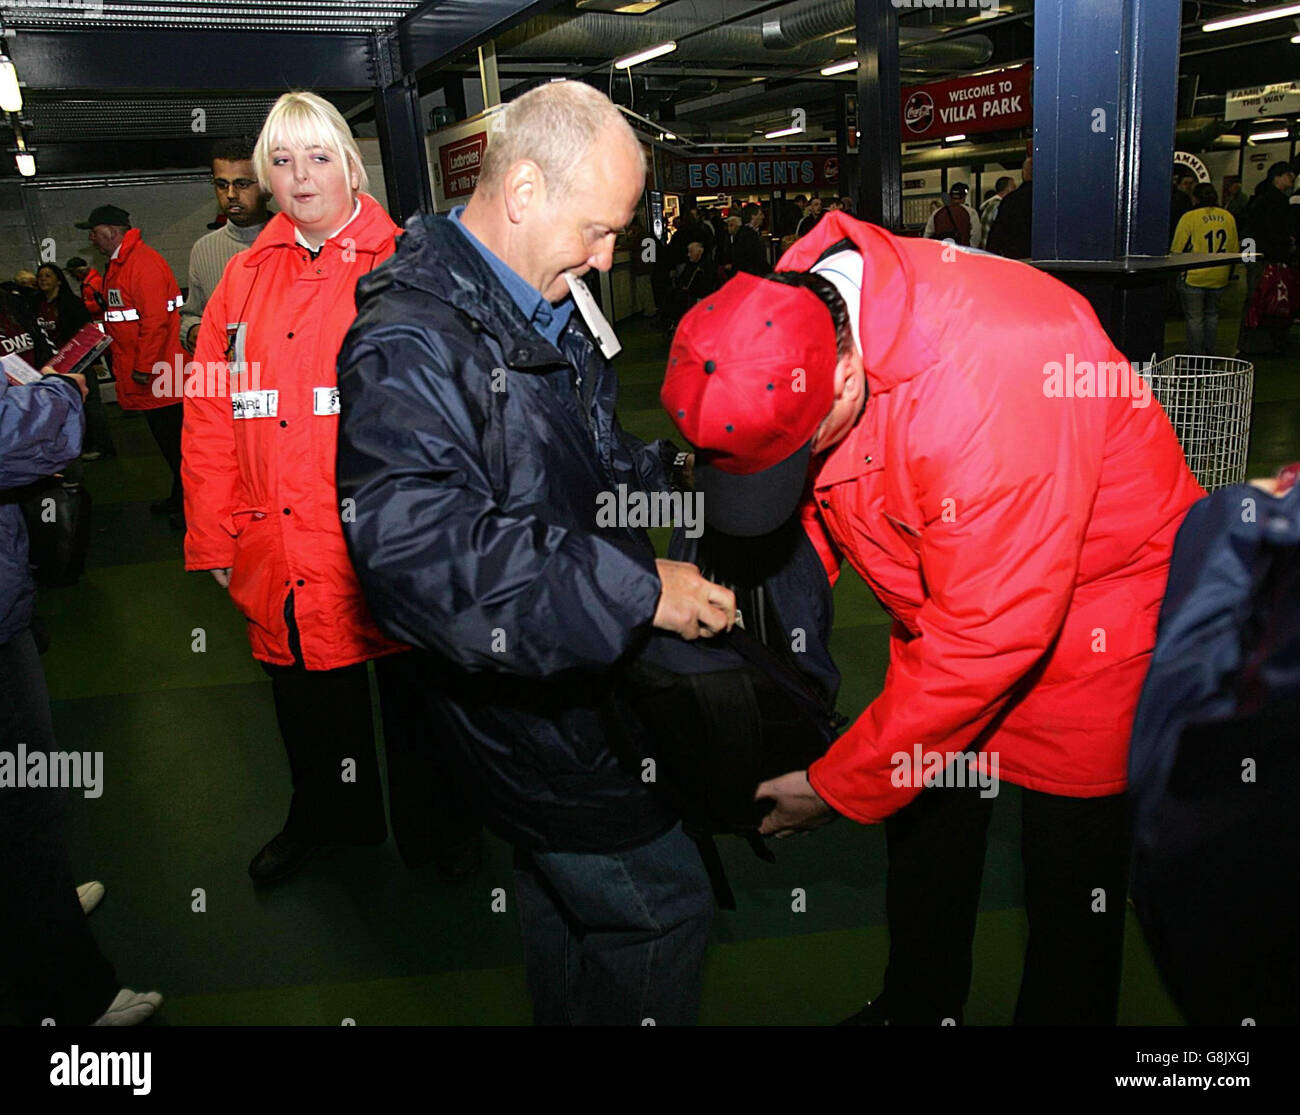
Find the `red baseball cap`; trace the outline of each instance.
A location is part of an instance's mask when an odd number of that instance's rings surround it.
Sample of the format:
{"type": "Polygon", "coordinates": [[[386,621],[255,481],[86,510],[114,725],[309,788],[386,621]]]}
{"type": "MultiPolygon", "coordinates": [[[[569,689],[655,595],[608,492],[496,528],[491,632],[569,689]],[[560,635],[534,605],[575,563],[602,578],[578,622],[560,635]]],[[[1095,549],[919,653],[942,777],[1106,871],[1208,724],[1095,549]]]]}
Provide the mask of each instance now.
{"type": "Polygon", "coordinates": [[[695,483],[702,495],[705,520],[718,531],[741,537],[752,537],[778,529],[794,512],[805,488],[813,434],[832,408],[837,357],[836,332],[829,309],[811,290],[741,273],[691,309],[677,326],[660,400],[679,431],[696,448],[695,483]]]}

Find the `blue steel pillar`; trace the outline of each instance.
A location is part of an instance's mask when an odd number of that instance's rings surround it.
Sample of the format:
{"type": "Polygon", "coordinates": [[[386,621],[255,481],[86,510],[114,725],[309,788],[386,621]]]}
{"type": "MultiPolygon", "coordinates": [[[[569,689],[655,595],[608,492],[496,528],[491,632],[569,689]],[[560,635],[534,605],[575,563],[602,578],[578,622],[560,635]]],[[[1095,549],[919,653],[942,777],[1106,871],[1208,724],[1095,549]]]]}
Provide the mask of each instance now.
{"type": "Polygon", "coordinates": [[[1177,0],[1055,0],[1035,6],[1032,258],[1086,296],[1115,343],[1131,359],[1146,359],[1163,346],[1165,284],[1169,274],[1157,261],[1169,255],[1168,227],[1175,128],[1181,5],[1177,0]],[[1084,264],[1074,270],[1066,260],[1084,264]]]}
{"type": "Polygon", "coordinates": [[[390,216],[400,225],[417,212],[432,212],[432,193],[425,144],[425,130],[420,110],[418,88],[413,78],[400,72],[396,37],[390,34],[372,36],[371,47],[373,61],[376,121],[390,216]]]}
{"type": "Polygon", "coordinates": [[[856,0],[856,20],[858,71],[858,126],[862,136],[859,143],[857,217],[897,232],[902,222],[900,107],[900,78],[898,44],[898,8],[889,0],[856,0]]]}

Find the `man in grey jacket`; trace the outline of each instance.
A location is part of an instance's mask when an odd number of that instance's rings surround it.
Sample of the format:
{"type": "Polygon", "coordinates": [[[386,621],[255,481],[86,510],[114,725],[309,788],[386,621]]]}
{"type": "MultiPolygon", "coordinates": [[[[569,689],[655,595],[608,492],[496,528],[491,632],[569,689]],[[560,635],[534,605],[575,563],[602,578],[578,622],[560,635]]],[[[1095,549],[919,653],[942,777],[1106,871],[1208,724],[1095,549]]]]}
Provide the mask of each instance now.
{"type": "Polygon", "coordinates": [[[252,162],[253,140],[247,137],[218,141],[212,152],[213,183],[219,208],[226,221],[195,242],[191,252],[186,299],[182,312],[181,341],[186,350],[193,354],[204,309],[231,258],[254,242],[269,218],[267,207],[269,197],[260,187],[252,162]]]}

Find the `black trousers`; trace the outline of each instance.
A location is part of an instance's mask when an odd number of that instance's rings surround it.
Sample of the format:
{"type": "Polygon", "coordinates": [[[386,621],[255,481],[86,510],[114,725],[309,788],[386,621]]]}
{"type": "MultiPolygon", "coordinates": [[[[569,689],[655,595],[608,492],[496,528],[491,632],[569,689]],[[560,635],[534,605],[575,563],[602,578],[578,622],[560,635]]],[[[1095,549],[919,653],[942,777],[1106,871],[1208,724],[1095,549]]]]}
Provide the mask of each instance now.
{"type": "Polygon", "coordinates": [[[169,498],[179,505],[182,499],[181,458],[183,406],[179,403],[144,411],[145,419],[156,442],[173,475],[173,482],[169,498]]]}
{"type": "MultiPolygon", "coordinates": [[[[68,789],[0,787],[0,970],[14,989],[21,1022],[34,1026],[51,1017],[57,1026],[89,1024],[107,1010],[120,987],[113,968],[98,948],[76,895],[76,884],[63,838],[63,818],[68,789]]],[[[0,647],[0,750],[16,756],[18,745],[46,753],[57,750],[43,671],[31,630],[24,630],[0,647]]]]}
{"type": "MultiPolygon", "coordinates": [[[[286,667],[262,663],[271,679],[277,717],[292,775],[293,793],[285,832],[309,842],[369,844],[384,841],[387,831],[372,722],[372,704],[366,663],[331,670],[309,671],[303,665],[290,595],[286,604],[291,646],[298,664],[286,667]]],[[[419,867],[455,845],[475,837],[482,827],[479,800],[426,707],[427,679],[421,677],[417,655],[404,653],[374,660],[389,778],[389,802],[394,836],[401,856],[408,867],[419,867]]]]}
{"type": "MultiPolygon", "coordinates": [[[[1022,790],[1022,844],[1029,936],[1015,1018],[1016,1025],[1114,1025],[1118,1001],[1130,847],[1127,798],[1123,795],[1083,799],[1022,790]]],[[[889,861],[886,898],[891,950],[882,994],[888,1014],[897,1024],[938,1025],[947,1017],[960,1024],[971,981],[971,955],[993,798],[981,798],[978,788],[932,787],[885,822],[889,861]]]]}
{"type": "Polygon", "coordinates": [[[115,447],[101,395],[96,369],[97,365],[92,365],[85,373],[88,391],[84,406],[86,426],[83,441],[83,452],[115,453],[115,447]]]}

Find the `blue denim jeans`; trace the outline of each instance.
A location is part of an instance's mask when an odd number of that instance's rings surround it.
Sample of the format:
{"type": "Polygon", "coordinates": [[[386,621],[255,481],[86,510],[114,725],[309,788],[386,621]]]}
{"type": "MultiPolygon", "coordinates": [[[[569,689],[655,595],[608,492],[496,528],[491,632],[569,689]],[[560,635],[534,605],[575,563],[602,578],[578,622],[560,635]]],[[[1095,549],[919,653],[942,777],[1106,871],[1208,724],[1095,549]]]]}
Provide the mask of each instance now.
{"type": "Polygon", "coordinates": [[[1218,304],[1222,294],[1222,288],[1201,288],[1188,285],[1183,276],[1178,280],[1178,291],[1183,307],[1186,323],[1186,351],[1188,355],[1214,355],[1217,336],[1218,316],[1218,304]]]}
{"type": "Polygon", "coordinates": [[[526,956],[528,982],[537,1025],[641,1025],[651,1018],[656,1025],[692,1025],[698,1016],[703,960],[713,913],[713,900],[709,880],[695,844],[678,825],[663,836],[632,850],[609,854],[517,851],[515,863],[516,893],[526,956]]]}

